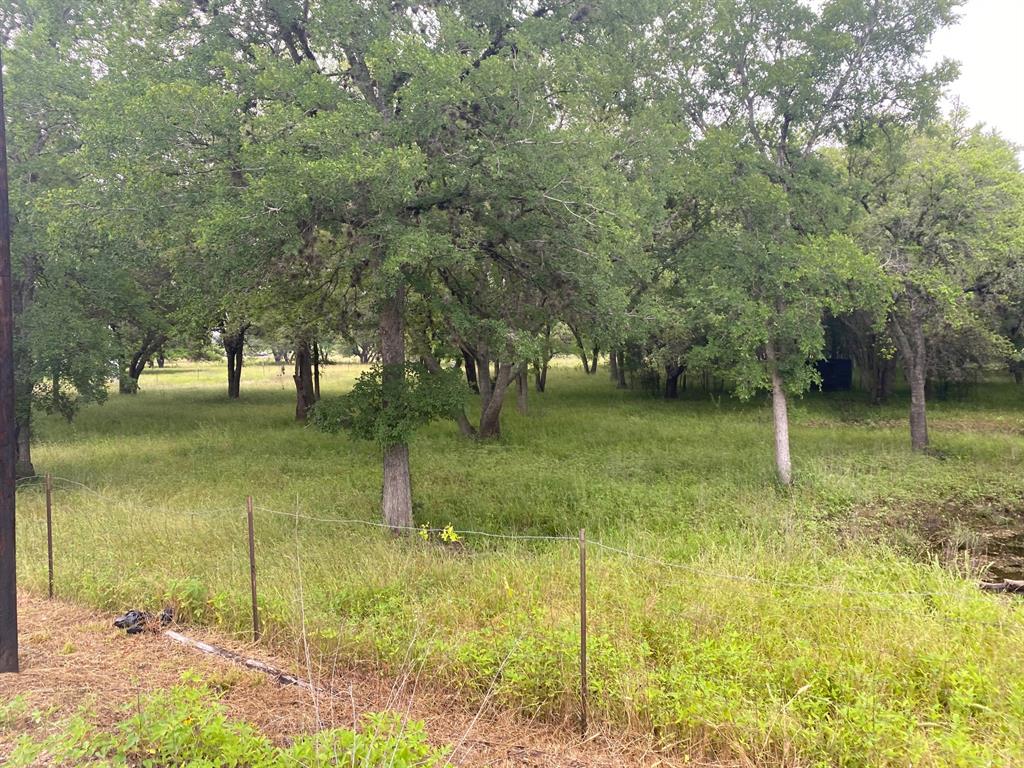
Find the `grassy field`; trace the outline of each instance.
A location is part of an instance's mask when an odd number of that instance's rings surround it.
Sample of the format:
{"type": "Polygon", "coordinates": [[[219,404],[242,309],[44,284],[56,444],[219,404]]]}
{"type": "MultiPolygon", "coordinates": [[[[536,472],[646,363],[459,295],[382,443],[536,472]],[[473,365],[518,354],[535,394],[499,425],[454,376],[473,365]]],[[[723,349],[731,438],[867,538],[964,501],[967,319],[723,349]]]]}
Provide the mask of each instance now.
{"type": "MultiPolygon", "coordinates": [[[[935,403],[931,411],[935,456],[911,456],[903,400],[875,409],[856,396],[810,396],[794,403],[792,435],[797,486],[786,493],[773,484],[769,409],[761,402],[742,404],[694,392],[673,403],[613,387],[604,372],[588,378],[567,363],[553,370],[545,395],[532,394],[528,416],[506,409],[501,443],[481,445],[461,439],[453,424],[437,423],[419,432],[411,447],[417,523],[499,533],[573,536],[584,526],[590,539],[670,564],[589,546],[590,688],[594,718],[607,727],[653,732],[664,743],[694,754],[794,766],[1024,766],[1024,602],[979,593],[977,586],[993,536],[1024,517],[1024,389],[1001,383],[981,384],[966,400],[935,403]]],[[[568,541],[512,541],[467,534],[456,548],[411,537],[397,542],[373,528],[331,520],[376,520],[381,467],[375,447],[295,424],[292,380],[276,366],[247,367],[240,402],[228,402],[220,366],[182,366],[144,373],[141,393],[84,410],[74,423],[40,419],[35,469],[84,484],[56,481],[54,513],[57,591],[111,611],[174,601],[183,617],[243,633],[249,622],[244,498],[255,497],[262,608],[269,643],[297,652],[303,632],[322,657],[408,670],[531,716],[570,719],[577,709],[577,545],[568,541]]],[[[19,491],[19,579],[33,591],[46,590],[43,490],[29,483],[19,491]]],[[[360,368],[341,364],[325,370],[324,396],[348,389],[360,368]]]]}

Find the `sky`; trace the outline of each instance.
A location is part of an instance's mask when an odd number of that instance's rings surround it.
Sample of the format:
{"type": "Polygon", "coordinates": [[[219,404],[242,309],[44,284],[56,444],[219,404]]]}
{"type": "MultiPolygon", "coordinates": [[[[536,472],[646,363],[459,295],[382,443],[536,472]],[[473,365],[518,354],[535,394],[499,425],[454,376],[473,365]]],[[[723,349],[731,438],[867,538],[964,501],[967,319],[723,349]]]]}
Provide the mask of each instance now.
{"type": "Polygon", "coordinates": [[[949,97],[958,97],[970,114],[971,122],[982,122],[1022,148],[1018,155],[1024,154],[1024,0],[968,0],[960,9],[960,22],[955,26],[941,30],[935,35],[929,57],[937,62],[944,57],[959,60],[961,68],[960,78],[949,87],[949,97]]]}

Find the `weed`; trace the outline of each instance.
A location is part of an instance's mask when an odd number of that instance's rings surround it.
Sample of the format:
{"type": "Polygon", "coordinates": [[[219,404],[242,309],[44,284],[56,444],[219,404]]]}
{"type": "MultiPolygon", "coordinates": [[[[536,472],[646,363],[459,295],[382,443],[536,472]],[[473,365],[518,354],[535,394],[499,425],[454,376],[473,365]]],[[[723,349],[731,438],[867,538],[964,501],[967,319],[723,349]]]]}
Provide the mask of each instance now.
{"type": "Polygon", "coordinates": [[[81,714],[66,722],[60,733],[40,740],[25,735],[17,743],[7,763],[11,768],[32,766],[44,759],[51,765],[130,765],[142,768],[173,768],[178,766],[194,768],[325,768],[329,766],[356,766],[360,768],[440,768],[446,765],[443,752],[429,746],[422,725],[391,714],[367,715],[361,730],[333,729],[300,738],[287,748],[277,747],[251,726],[230,720],[211,689],[191,678],[185,684],[147,696],[133,713],[111,728],[101,728],[81,714]]]}

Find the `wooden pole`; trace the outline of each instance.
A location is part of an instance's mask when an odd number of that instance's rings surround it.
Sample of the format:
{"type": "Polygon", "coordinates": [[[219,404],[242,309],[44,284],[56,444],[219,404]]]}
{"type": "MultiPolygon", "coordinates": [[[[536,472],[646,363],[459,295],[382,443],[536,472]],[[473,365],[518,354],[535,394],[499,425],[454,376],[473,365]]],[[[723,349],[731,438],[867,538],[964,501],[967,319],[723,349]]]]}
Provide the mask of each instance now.
{"type": "Polygon", "coordinates": [[[587,638],[586,555],[586,545],[585,530],[580,528],[579,541],[580,588],[580,685],[581,707],[580,727],[582,736],[586,738],[588,727],[587,638]]]}
{"type": "Polygon", "coordinates": [[[54,596],[54,569],[53,550],[52,527],[52,480],[51,476],[48,472],[45,478],[46,508],[47,547],[48,561],[48,596],[51,600],[54,596]]]}
{"type": "Polygon", "coordinates": [[[0,60],[0,672],[19,672],[18,644],[15,523],[16,434],[13,334],[13,289],[11,263],[6,136],[6,122],[3,103],[2,62],[0,60]]]}
{"type": "Polygon", "coordinates": [[[254,532],[253,501],[252,496],[248,496],[246,501],[247,509],[248,537],[251,595],[253,635],[254,643],[260,639],[260,623],[258,610],[254,532]]]}

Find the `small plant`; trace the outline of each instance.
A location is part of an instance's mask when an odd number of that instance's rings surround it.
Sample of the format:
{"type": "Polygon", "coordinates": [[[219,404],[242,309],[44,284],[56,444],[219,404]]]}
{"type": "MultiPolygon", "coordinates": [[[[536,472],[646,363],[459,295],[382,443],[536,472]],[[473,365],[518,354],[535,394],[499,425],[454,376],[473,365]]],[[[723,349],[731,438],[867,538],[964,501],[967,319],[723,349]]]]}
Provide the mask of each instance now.
{"type": "Polygon", "coordinates": [[[61,733],[39,741],[23,735],[18,741],[7,763],[12,768],[34,766],[42,760],[54,765],[108,764],[138,766],[142,768],[200,767],[207,768],[321,768],[341,766],[408,768],[443,768],[448,765],[444,751],[429,746],[423,726],[392,713],[366,715],[361,730],[333,729],[297,739],[289,748],[278,747],[252,726],[230,720],[213,691],[190,673],[177,687],[148,696],[140,709],[107,732],[80,715],[67,721],[61,733]]]}
{"type": "Polygon", "coordinates": [[[27,701],[24,695],[18,695],[6,701],[0,701],[0,733],[11,728],[20,720],[28,714],[28,706],[27,701]]]}
{"type": "Polygon", "coordinates": [[[440,535],[441,541],[447,544],[452,544],[460,542],[462,540],[451,524],[448,524],[441,530],[440,535]]]}
{"type": "Polygon", "coordinates": [[[462,542],[462,538],[449,522],[444,528],[438,529],[432,528],[429,522],[421,525],[416,534],[424,541],[428,542],[432,540],[435,535],[443,544],[452,545],[462,542]]]}

